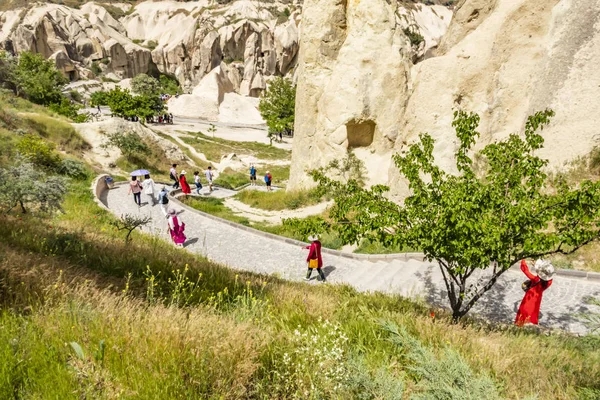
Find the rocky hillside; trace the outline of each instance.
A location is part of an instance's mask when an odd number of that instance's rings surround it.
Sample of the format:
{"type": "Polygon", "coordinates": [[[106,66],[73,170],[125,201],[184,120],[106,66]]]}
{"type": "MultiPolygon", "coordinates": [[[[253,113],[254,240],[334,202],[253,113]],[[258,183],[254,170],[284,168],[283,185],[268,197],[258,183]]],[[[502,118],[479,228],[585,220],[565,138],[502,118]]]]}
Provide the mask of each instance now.
{"type": "Polygon", "coordinates": [[[186,91],[190,91],[205,75],[222,62],[229,65],[228,71],[229,79],[239,94],[257,96],[264,88],[269,76],[289,74],[295,65],[298,48],[298,26],[301,16],[293,4],[239,0],[229,5],[206,1],[188,2],[142,2],[134,6],[126,3],[104,5],[88,3],[76,8],[56,4],[34,3],[26,7],[0,12],[0,47],[13,53],[32,51],[56,60],[57,66],[73,80],[101,75],[117,79],[130,78],[140,73],[163,73],[175,76],[186,91]]]}
{"type": "MultiPolygon", "coordinates": [[[[451,170],[453,153],[458,145],[451,125],[454,110],[459,109],[478,112],[482,118],[480,128],[482,144],[521,130],[528,115],[540,109],[551,108],[557,113],[549,128],[544,131],[546,146],[543,152],[553,168],[561,168],[572,159],[588,153],[600,140],[597,128],[599,121],[600,70],[596,67],[600,58],[600,0],[463,0],[457,3],[452,20],[437,49],[415,59],[414,40],[402,34],[402,8],[381,0],[364,0],[348,2],[333,0],[307,0],[304,4],[299,70],[296,136],[291,180],[300,186],[310,184],[304,169],[321,165],[353,148],[370,170],[370,183],[388,183],[398,192],[404,190],[390,156],[415,140],[420,132],[428,132],[436,139],[436,153],[441,165],[451,170]]],[[[415,4],[410,9],[418,22],[427,16],[427,8],[415,4]]],[[[431,12],[444,16],[442,8],[432,7],[431,12]]]]}

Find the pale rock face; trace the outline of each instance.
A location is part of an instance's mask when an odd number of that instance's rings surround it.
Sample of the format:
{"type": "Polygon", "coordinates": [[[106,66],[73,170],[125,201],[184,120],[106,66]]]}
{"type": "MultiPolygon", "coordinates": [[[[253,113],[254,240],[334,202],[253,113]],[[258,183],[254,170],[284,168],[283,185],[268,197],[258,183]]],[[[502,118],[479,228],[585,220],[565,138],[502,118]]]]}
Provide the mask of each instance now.
{"type": "Polygon", "coordinates": [[[236,92],[256,98],[265,87],[265,77],[287,74],[294,67],[298,50],[298,38],[299,12],[289,4],[240,0],[222,6],[208,0],[190,2],[166,1],[144,1],[132,8],[126,4],[112,4],[128,12],[127,16],[119,20],[114,19],[101,4],[87,3],[79,9],[53,4],[34,4],[28,9],[0,12],[0,47],[12,52],[33,51],[49,57],[60,52],[67,54],[79,74],[70,76],[73,80],[80,76],[93,76],[89,70],[93,61],[107,60],[101,67],[105,73],[110,73],[119,78],[130,78],[140,73],[162,72],[176,77],[187,92],[198,85],[201,80],[224,60],[233,66],[227,72],[236,92]],[[277,23],[278,15],[290,6],[293,12],[287,22],[277,23]]]}
{"type": "Polygon", "coordinates": [[[104,8],[88,2],[79,11],[68,7],[54,4],[39,5],[26,10],[19,10],[19,16],[16,20],[13,13],[8,12],[0,15],[0,21],[5,21],[2,27],[2,39],[0,45],[16,53],[29,51],[42,54],[46,58],[54,57],[60,64],[59,68],[64,74],[72,79],[78,79],[80,75],[88,74],[71,73],[90,66],[92,61],[108,57],[110,61],[109,67],[118,76],[126,78],[142,72],[149,72],[151,59],[149,50],[134,44],[124,34],[124,29],[104,8]],[[69,58],[67,62],[65,55],[69,58]]]}
{"type": "Polygon", "coordinates": [[[235,87],[229,78],[231,71],[230,67],[223,63],[207,74],[193,90],[191,94],[187,94],[171,98],[168,103],[168,109],[175,117],[189,117],[229,123],[265,124],[258,110],[258,99],[244,96],[234,92],[235,87]]]}
{"type": "MultiPolygon", "coordinates": [[[[575,158],[589,153],[600,141],[597,128],[600,124],[600,69],[596,68],[600,58],[600,0],[582,2],[574,0],[466,0],[459,3],[447,32],[437,48],[430,50],[424,60],[413,65],[410,45],[402,43],[396,29],[385,19],[387,3],[381,0],[349,1],[347,12],[343,14],[343,6],[331,0],[312,0],[305,3],[300,54],[295,139],[290,183],[293,188],[311,185],[304,171],[343,156],[346,148],[356,147],[355,153],[370,167],[370,183],[388,183],[394,195],[406,196],[407,189],[390,157],[418,139],[419,133],[428,132],[435,140],[436,162],[447,171],[454,172],[454,156],[458,143],[451,126],[454,110],[476,111],[481,117],[479,147],[523,130],[527,117],[536,111],[550,108],[557,112],[549,127],[544,130],[545,148],[539,153],[550,161],[550,168],[560,169],[575,158]],[[339,15],[346,15],[347,29],[342,29],[339,15]],[[353,27],[360,27],[361,38],[353,38],[353,27]],[[352,133],[361,139],[352,146],[352,133]],[[361,8],[363,3],[370,4],[368,11],[361,8]],[[324,46],[334,44],[337,51],[324,46]]],[[[419,28],[426,41],[430,32],[440,32],[440,21],[419,28]]],[[[423,12],[413,14],[414,21],[423,21],[423,12]]],[[[413,55],[424,50],[412,49],[413,55]]]]}
{"type": "MultiPolygon", "coordinates": [[[[409,10],[400,10],[408,18],[399,16],[391,5],[381,0],[352,0],[347,3],[333,0],[311,0],[304,3],[296,110],[296,122],[290,183],[293,188],[312,184],[304,171],[322,166],[336,158],[343,158],[349,149],[354,149],[355,153],[367,166],[369,184],[387,183],[391,153],[399,132],[401,119],[408,95],[411,64],[414,52],[402,29],[416,20],[409,10]]],[[[437,16],[429,34],[430,47],[435,45],[443,30],[443,24],[437,16]],[[441,26],[436,36],[435,26],[441,26]]]]}

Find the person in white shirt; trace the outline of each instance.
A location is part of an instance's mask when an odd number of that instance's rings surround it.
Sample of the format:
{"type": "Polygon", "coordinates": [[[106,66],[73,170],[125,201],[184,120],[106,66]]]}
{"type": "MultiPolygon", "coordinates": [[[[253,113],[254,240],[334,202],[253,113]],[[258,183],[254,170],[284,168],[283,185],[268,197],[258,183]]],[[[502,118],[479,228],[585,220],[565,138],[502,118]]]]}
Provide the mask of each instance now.
{"type": "Polygon", "coordinates": [[[200,191],[202,188],[202,186],[199,173],[200,172],[196,171],[194,173],[194,181],[196,188],[197,194],[200,195],[200,191]]]}
{"type": "Polygon", "coordinates": [[[146,174],[144,178],[142,185],[144,189],[144,194],[147,196],[149,205],[153,206],[156,204],[155,201],[155,192],[154,183],[153,179],[150,178],[150,175],[146,174]]]}
{"type": "Polygon", "coordinates": [[[213,190],[213,178],[212,167],[210,166],[207,167],[209,168],[205,171],[205,175],[209,186],[209,191],[212,192],[213,190]]]}
{"type": "Polygon", "coordinates": [[[173,187],[174,189],[178,189],[180,184],[176,168],[177,166],[177,164],[172,164],[172,166],[170,170],[170,179],[174,181],[173,187]]]}

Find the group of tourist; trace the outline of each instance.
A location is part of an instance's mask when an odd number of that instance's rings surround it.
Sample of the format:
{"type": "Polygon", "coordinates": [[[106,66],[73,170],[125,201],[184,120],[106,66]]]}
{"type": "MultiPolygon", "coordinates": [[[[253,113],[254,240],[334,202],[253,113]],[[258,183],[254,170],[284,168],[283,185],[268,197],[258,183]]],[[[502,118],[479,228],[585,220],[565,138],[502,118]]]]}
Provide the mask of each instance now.
{"type": "MultiPolygon", "coordinates": [[[[515,323],[518,327],[527,324],[538,324],[541,303],[543,292],[552,285],[552,278],[555,272],[553,265],[549,261],[540,259],[534,263],[534,273],[531,272],[525,260],[521,261],[520,268],[528,279],[521,285],[525,293],[518,310],[515,323]]],[[[154,206],[158,203],[163,214],[167,219],[168,231],[175,245],[182,246],[186,240],[185,232],[185,224],[179,219],[175,210],[168,208],[169,200],[168,190],[164,185],[159,193],[155,195],[155,183],[149,174],[145,174],[144,179],[141,183],[136,176],[132,176],[129,188],[129,194],[133,194],[134,202],[141,208],[141,197],[142,193],[146,196],[148,205],[154,206]]],[[[317,234],[308,237],[311,244],[302,248],[310,250],[307,257],[308,271],[304,280],[310,280],[312,271],[316,269],[322,282],[326,282],[326,277],[322,269],[323,263],[321,252],[321,243],[317,234]]],[[[173,189],[181,188],[183,193],[190,194],[192,190],[186,179],[186,171],[182,170],[178,175],[176,168],[178,164],[172,164],[170,171],[170,177],[174,181],[173,189]]],[[[209,165],[205,174],[211,193],[213,177],[212,169],[209,165]]],[[[200,179],[200,174],[197,170],[194,174],[194,182],[198,195],[202,186],[200,179]]],[[[251,164],[250,171],[251,184],[255,186],[256,176],[256,168],[251,164]]],[[[267,170],[265,177],[265,182],[269,191],[272,178],[267,170]]]]}
{"type": "Polygon", "coordinates": [[[150,116],[146,118],[146,123],[170,124],[173,124],[173,118],[174,118],[172,113],[166,113],[161,115],[155,116],[150,116]]]}
{"type": "MultiPolygon", "coordinates": [[[[177,170],[178,164],[172,164],[170,171],[170,179],[175,182],[173,184],[173,189],[177,189],[181,188],[182,192],[186,195],[191,194],[191,188],[187,181],[186,176],[187,172],[183,169],[178,175],[177,170]]],[[[213,176],[212,166],[208,166],[204,173],[209,189],[209,193],[212,193],[214,189],[213,186],[213,182],[214,174],[213,176]]],[[[200,190],[203,188],[200,177],[200,172],[195,170],[194,175],[194,184],[196,188],[196,193],[200,196],[200,190]]]]}
{"type": "Polygon", "coordinates": [[[134,202],[140,207],[142,206],[141,199],[141,194],[144,193],[147,199],[147,203],[153,207],[158,203],[163,214],[167,219],[168,231],[175,245],[182,247],[187,238],[184,233],[185,225],[178,217],[176,211],[168,208],[169,201],[168,190],[164,185],[159,192],[155,194],[155,182],[147,173],[141,183],[136,176],[132,176],[129,188],[129,194],[133,194],[134,202]]]}
{"type": "MultiPolygon", "coordinates": [[[[250,171],[250,183],[251,187],[256,185],[256,181],[257,171],[253,163],[252,165],[251,163],[249,173],[250,171]]],[[[272,190],[271,186],[272,182],[272,177],[271,172],[267,170],[264,176],[264,181],[266,185],[267,191],[271,191],[272,190]]]]}

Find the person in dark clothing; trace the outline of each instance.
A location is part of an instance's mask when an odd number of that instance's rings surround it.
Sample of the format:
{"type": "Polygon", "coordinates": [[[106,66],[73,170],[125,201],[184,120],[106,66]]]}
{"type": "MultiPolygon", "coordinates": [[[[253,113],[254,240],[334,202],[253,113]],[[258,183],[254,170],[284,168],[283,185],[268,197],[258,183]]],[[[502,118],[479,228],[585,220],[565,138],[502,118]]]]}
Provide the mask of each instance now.
{"type": "Polygon", "coordinates": [[[172,164],[172,168],[170,170],[170,179],[174,181],[174,183],[172,187],[175,189],[178,189],[180,184],[176,168],[177,166],[177,164],[172,164]]]}

